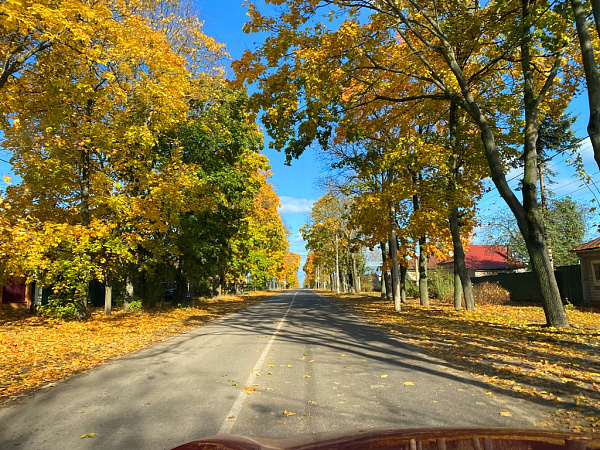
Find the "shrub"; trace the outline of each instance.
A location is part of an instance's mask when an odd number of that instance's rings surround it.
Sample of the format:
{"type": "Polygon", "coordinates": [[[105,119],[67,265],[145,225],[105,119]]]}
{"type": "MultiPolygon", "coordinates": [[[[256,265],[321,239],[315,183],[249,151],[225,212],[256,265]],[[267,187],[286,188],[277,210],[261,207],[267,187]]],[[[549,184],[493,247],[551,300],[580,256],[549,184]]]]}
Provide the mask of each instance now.
{"type": "Polygon", "coordinates": [[[428,289],[430,297],[443,301],[453,301],[454,287],[454,274],[443,271],[430,271],[428,274],[428,289]]]}
{"type": "Polygon", "coordinates": [[[419,298],[419,290],[418,286],[415,281],[408,277],[408,274],[406,277],[405,284],[406,296],[410,298],[419,298]]]}
{"type": "Polygon", "coordinates": [[[132,312],[138,312],[142,310],[143,308],[142,300],[138,297],[134,297],[134,298],[129,305],[129,310],[132,312]]]}
{"type": "Polygon", "coordinates": [[[507,304],[510,300],[510,292],[500,286],[498,282],[491,283],[489,282],[485,282],[473,285],[473,291],[474,299],[476,304],[500,305],[507,304]]]}
{"type": "Polygon", "coordinates": [[[39,311],[45,316],[64,320],[75,320],[78,316],[77,308],[73,300],[56,294],[50,296],[47,304],[39,307],[39,311]]]}

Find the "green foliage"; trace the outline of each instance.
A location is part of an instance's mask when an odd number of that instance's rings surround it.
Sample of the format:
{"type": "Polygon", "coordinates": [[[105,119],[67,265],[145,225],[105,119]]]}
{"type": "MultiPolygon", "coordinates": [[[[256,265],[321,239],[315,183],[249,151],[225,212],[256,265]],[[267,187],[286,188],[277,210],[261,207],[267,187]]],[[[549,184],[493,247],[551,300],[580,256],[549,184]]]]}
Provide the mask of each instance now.
{"type": "Polygon", "coordinates": [[[405,282],[406,296],[412,298],[419,298],[420,293],[419,292],[419,287],[416,282],[408,277],[407,277],[405,282]]]}
{"type": "MultiPolygon", "coordinates": [[[[569,250],[584,242],[587,230],[590,229],[588,223],[590,216],[588,208],[568,197],[557,199],[550,199],[549,206],[544,218],[544,226],[552,252],[555,266],[561,266],[577,264],[578,260],[575,254],[569,253],[569,250]]],[[[486,227],[487,235],[487,243],[495,245],[500,245],[510,249],[509,256],[528,265],[529,257],[524,240],[514,220],[508,211],[502,210],[490,219],[486,227]]]]}
{"type": "Polygon", "coordinates": [[[560,199],[551,201],[545,222],[547,232],[551,239],[550,245],[552,249],[555,266],[562,266],[578,264],[579,262],[577,255],[568,251],[584,242],[587,230],[592,228],[587,224],[591,216],[589,211],[585,206],[574,201],[570,196],[560,199]]]}
{"type": "Polygon", "coordinates": [[[484,305],[502,305],[507,304],[510,300],[510,292],[507,290],[501,287],[499,283],[482,282],[474,285],[473,288],[474,299],[476,304],[484,305]]]}
{"type": "Polygon", "coordinates": [[[430,297],[446,302],[453,301],[454,283],[454,278],[453,274],[442,270],[431,270],[428,274],[428,288],[430,297]]]}
{"type": "Polygon", "coordinates": [[[134,297],[129,306],[131,312],[138,312],[142,311],[143,307],[143,303],[141,299],[139,297],[135,296],[134,297]]]}
{"type": "Polygon", "coordinates": [[[78,318],[78,309],[73,299],[59,294],[54,294],[49,297],[47,304],[40,307],[39,310],[42,314],[48,317],[64,320],[74,320],[78,318]]]}

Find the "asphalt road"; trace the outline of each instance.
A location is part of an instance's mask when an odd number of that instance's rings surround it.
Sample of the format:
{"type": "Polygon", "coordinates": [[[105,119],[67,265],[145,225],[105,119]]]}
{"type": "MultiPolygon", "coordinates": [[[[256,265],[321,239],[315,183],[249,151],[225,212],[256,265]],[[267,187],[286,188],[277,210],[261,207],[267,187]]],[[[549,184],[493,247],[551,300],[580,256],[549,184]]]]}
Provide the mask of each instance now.
{"type": "Polygon", "coordinates": [[[542,413],[536,405],[491,393],[488,386],[467,374],[456,371],[377,328],[367,325],[306,289],[283,293],[212,323],[117,360],[77,377],[0,408],[0,449],[164,449],[204,437],[226,434],[280,438],[319,432],[350,430],[425,427],[498,427],[529,428],[542,419],[542,413]]]}

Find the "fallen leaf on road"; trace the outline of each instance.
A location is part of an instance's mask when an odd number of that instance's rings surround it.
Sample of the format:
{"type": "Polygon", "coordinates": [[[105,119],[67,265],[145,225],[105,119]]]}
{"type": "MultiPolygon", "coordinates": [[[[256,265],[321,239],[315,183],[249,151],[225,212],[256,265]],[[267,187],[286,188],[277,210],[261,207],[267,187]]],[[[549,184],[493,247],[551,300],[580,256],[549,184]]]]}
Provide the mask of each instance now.
{"type": "Polygon", "coordinates": [[[290,364],[289,364],[286,366],[290,368],[293,366],[290,364]]]}
{"type": "Polygon", "coordinates": [[[311,378],[311,375],[307,375],[309,374],[302,376],[305,378],[311,378]]]}
{"type": "Polygon", "coordinates": [[[379,376],[382,378],[386,378],[389,376],[386,374],[379,376]]]}
{"type": "Polygon", "coordinates": [[[257,390],[253,387],[250,387],[248,386],[243,388],[244,393],[249,394],[257,392],[255,391],[257,390]]]}
{"type": "Polygon", "coordinates": [[[510,412],[506,411],[502,411],[501,410],[500,415],[506,417],[510,417],[513,415],[510,412]]]}
{"type": "Polygon", "coordinates": [[[271,368],[276,366],[274,365],[268,365],[268,367],[272,367],[271,368]]]}
{"type": "Polygon", "coordinates": [[[307,353],[302,354],[305,356],[309,356],[309,354],[307,353]]]}
{"type": "Polygon", "coordinates": [[[275,373],[271,372],[268,372],[268,375],[272,375],[275,373]]]}
{"type": "Polygon", "coordinates": [[[317,405],[317,402],[315,401],[308,401],[308,404],[313,405],[317,405]]]}
{"type": "Polygon", "coordinates": [[[310,360],[307,362],[311,363],[314,363],[314,360],[310,360]]]}
{"type": "Polygon", "coordinates": [[[414,386],[414,382],[410,382],[410,381],[408,382],[403,382],[403,385],[408,386],[414,386]]]}
{"type": "Polygon", "coordinates": [[[290,411],[284,410],[283,413],[283,415],[288,416],[294,416],[295,414],[295,413],[290,411]]]}
{"type": "Polygon", "coordinates": [[[81,436],[81,439],[90,438],[97,436],[97,433],[86,433],[81,436]]]}
{"type": "Polygon", "coordinates": [[[492,392],[490,391],[488,391],[484,394],[490,396],[492,395],[492,392]]]}

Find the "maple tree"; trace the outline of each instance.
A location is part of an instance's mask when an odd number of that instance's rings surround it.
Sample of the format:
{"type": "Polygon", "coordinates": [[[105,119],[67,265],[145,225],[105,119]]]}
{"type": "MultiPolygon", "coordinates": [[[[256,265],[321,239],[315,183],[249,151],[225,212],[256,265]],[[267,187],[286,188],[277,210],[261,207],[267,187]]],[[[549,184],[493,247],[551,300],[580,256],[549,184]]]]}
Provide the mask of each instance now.
{"type": "Polygon", "coordinates": [[[86,5],[75,2],[30,6],[15,3],[1,4],[0,16],[11,19],[2,23],[4,34],[0,46],[7,63],[1,74],[3,145],[13,153],[11,160],[18,182],[8,187],[0,199],[1,247],[5,258],[1,267],[3,277],[17,275],[53,288],[56,298],[77,304],[79,318],[85,318],[89,281],[98,279],[106,284],[106,311],[109,315],[113,283],[126,283],[126,305],[135,292],[146,304],[153,305],[160,295],[161,279],[176,277],[176,298],[183,299],[189,281],[220,277],[221,282],[239,277],[242,264],[265,276],[276,276],[283,264],[287,241],[277,210],[278,198],[266,185],[267,159],[258,153],[263,138],[248,110],[246,90],[231,88],[218,61],[225,55],[223,46],[204,34],[201,22],[177,1],[123,2],[114,0],[86,5]],[[230,250],[243,239],[252,240],[253,264],[245,254],[230,250]]]}
{"type": "MultiPolygon", "coordinates": [[[[570,0],[569,2],[575,23],[579,42],[581,50],[581,60],[583,65],[585,76],[590,116],[587,129],[594,152],[594,157],[599,168],[600,168],[600,77],[594,48],[595,40],[600,33],[600,5],[597,0],[591,0],[593,21],[595,25],[596,37],[593,37],[588,22],[588,12],[582,0],[570,0]]],[[[564,8],[564,14],[570,18],[568,8],[564,8]]]]}
{"type": "Polygon", "coordinates": [[[287,237],[289,233],[285,227],[278,212],[280,201],[272,185],[267,182],[267,174],[263,173],[262,183],[257,192],[247,212],[241,220],[242,222],[239,232],[229,242],[230,251],[232,256],[231,262],[225,275],[233,282],[241,282],[247,272],[251,273],[253,283],[263,287],[274,278],[283,281],[282,272],[286,255],[288,251],[288,242],[287,237]]]}
{"type": "Polygon", "coordinates": [[[444,2],[441,8],[436,2],[397,1],[385,0],[374,2],[322,0],[308,3],[282,2],[279,14],[264,17],[252,3],[246,30],[250,32],[264,31],[271,34],[267,44],[254,52],[247,52],[236,65],[240,80],[257,83],[260,90],[254,97],[255,105],[265,111],[263,121],[276,149],[285,149],[288,159],[297,156],[315,140],[327,148],[331,139],[363,136],[365,119],[357,121],[357,116],[370,118],[374,103],[386,111],[386,118],[394,117],[398,104],[415,106],[426,101],[453,101],[467,114],[480,136],[484,158],[493,182],[514,215],[527,244],[539,287],[543,294],[548,323],[553,326],[568,326],[546,249],[537,200],[537,154],[535,149],[539,112],[561,113],[577,87],[578,64],[574,56],[577,50],[571,25],[557,5],[546,2],[493,2],[483,5],[452,1],[444,2]],[[524,152],[523,201],[519,201],[506,181],[505,170],[516,151],[516,143],[524,152]],[[345,131],[339,136],[337,124],[343,124],[345,131]]]}
{"type": "Polygon", "coordinates": [[[327,260],[326,256],[322,256],[319,251],[310,250],[307,256],[307,260],[303,268],[305,275],[304,287],[320,289],[327,289],[328,282],[333,290],[334,286],[329,280],[333,279],[332,269],[327,264],[327,260]]]}
{"type": "Polygon", "coordinates": [[[301,255],[289,251],[284,255],[283,261],[282,268],[278,276],[280,283],[283,283],[286,288],[297,288],[301,286],[298,279],[298,271],[300,267],[301,255]]]}
{"type": "Polygon", "coordinates": [[[330,189],[326,194],[317,200],[312,207],[309,222],[301,227],[300,232],[303,238],[307,242],[306,247],[314,256],[308,268],[309,272],[315,269],[315,273],[307,272],[311,279],[321,278],[327,273],[330,277],[330,287],[338,292],[346,285],[348,291],[360,292],[360,267],[363,256],[358,240],[357,228],[350,223],[348,216],[353,200],[343,196],[330,189]],[[315,263],[319,267],[326,266],[326,271],[321,271],[317,277],[315,263]]]}

